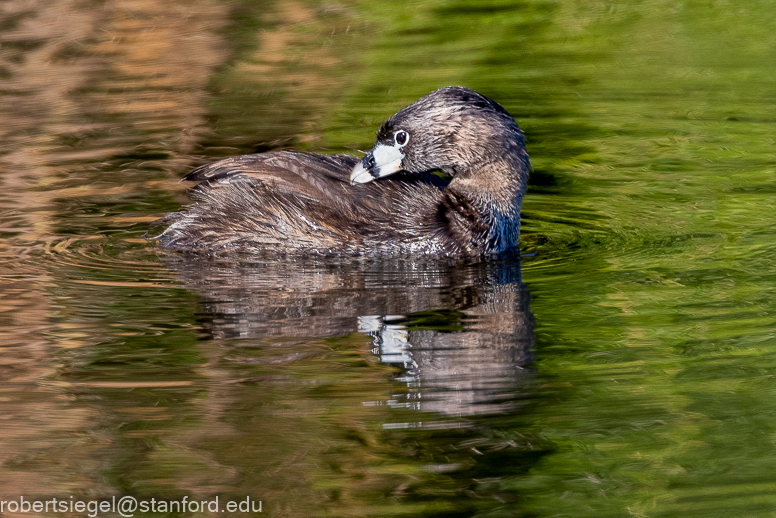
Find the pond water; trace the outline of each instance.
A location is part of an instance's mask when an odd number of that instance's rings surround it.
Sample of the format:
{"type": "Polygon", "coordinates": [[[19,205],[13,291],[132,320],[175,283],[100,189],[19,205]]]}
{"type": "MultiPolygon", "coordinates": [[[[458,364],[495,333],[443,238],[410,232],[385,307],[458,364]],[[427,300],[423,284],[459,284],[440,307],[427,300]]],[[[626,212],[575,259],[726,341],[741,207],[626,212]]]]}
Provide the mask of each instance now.
{"type": "Polygon", "coordinates": [[[4,0],[0,13],[0,499],[120,499],[262,500],[262,513],[272,516],[772,516],[776,509],[776,160],[776,20],[771,2],[433,0],[409,4],[393,0],[336,2],[232,0],[4,0]],[[232,155],[280,148],[335,152],[369,149],[380,121],[437,86],[466,85],[502,103],[524,128],[534,169],[523,213],[522,260],[455,261],[310,258],[205,258],[165,253],[143,238],[152,220],[187,203],[186,187],[177,180],[194,166],[232,155]]]}

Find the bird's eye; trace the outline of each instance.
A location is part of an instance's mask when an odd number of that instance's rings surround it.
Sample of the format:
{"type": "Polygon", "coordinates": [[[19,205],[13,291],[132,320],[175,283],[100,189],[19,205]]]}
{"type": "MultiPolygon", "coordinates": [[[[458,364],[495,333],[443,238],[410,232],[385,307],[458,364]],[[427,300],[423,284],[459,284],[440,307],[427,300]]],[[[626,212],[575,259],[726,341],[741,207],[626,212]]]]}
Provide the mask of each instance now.
{"type": "Polygon", "coordinates": [[[400,147],[402,147],[407,143],[409,138],[409,134],[405,131],[401,130],[396,132],[394,136],[396,144],[400,147]]]}

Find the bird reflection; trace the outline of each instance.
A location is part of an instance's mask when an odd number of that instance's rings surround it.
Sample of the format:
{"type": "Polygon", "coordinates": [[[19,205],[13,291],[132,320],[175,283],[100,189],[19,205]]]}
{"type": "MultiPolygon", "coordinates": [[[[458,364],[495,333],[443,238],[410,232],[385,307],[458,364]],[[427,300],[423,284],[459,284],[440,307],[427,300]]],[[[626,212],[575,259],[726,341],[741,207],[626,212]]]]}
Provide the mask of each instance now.
{"type": "Polygon", "coordinates": [[[407,392],[401,399],[388,399],[390,405],[453,416],[493,414],[512,410],[531,375],[526,366],[532,362],[534,320],[530,310],[530,295],[522,281],[519,260],[475,261],[464,264],[440,261],[397,259],[333,259],[310,257],[237,263],[199,257],[186,257],[175,260],[185,286],[197,291],[203,303],[202,325],[211,339],[241,338],[334,337],[359,332],[372,337],[372,351],[382,362],[399,367],[398,382],[406,384],[407,392]]]}

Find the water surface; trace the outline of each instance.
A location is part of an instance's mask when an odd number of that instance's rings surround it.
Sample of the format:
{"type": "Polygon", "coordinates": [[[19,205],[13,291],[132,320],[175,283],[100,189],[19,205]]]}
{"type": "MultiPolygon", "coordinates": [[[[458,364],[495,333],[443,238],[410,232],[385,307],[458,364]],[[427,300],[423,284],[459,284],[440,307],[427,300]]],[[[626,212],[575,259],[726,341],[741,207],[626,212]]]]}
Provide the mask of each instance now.
{"type": "Polygon", "coordinates": [[[255,498],[269,516],[771,516],[776,505],[776,380],[776,259],[774,153],[776,29],[769,3],[487,1],[273,2],[188,0],[172,6],[152,0],[7,2],[0,4],[0,256],[0,498],[51,498],[255,498]],[[501,102],[524,128],[534,169],[523,213],[522,258],[465,262],[304,258],[200,258],[164,253],[143,237],[152,220],[188,202],[180,177],[197,164],[241,153],[289,148],[329,152],[369,149],[380,121],[432,89],[453,84],[469,86],[501,102]]]}

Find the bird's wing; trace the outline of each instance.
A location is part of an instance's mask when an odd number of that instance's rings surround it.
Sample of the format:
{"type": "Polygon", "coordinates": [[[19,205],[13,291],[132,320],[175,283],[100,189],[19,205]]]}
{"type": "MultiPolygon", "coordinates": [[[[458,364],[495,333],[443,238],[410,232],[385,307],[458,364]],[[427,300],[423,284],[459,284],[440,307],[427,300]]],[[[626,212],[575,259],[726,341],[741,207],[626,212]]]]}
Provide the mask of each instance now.
{"type": "Polygon", "coordinates": [[[213,186],[221,184],[247,180],[263,184],[271,189],[298,195],[315,200],[322,201],[343,195],[349,186],[349,173],[360,158],[344,154],[328,155],[306,153],[282,152],[272,152],[239,156],[204,165],[193,170],[183,177],[182,181],[206,182],[213,186]]]}

